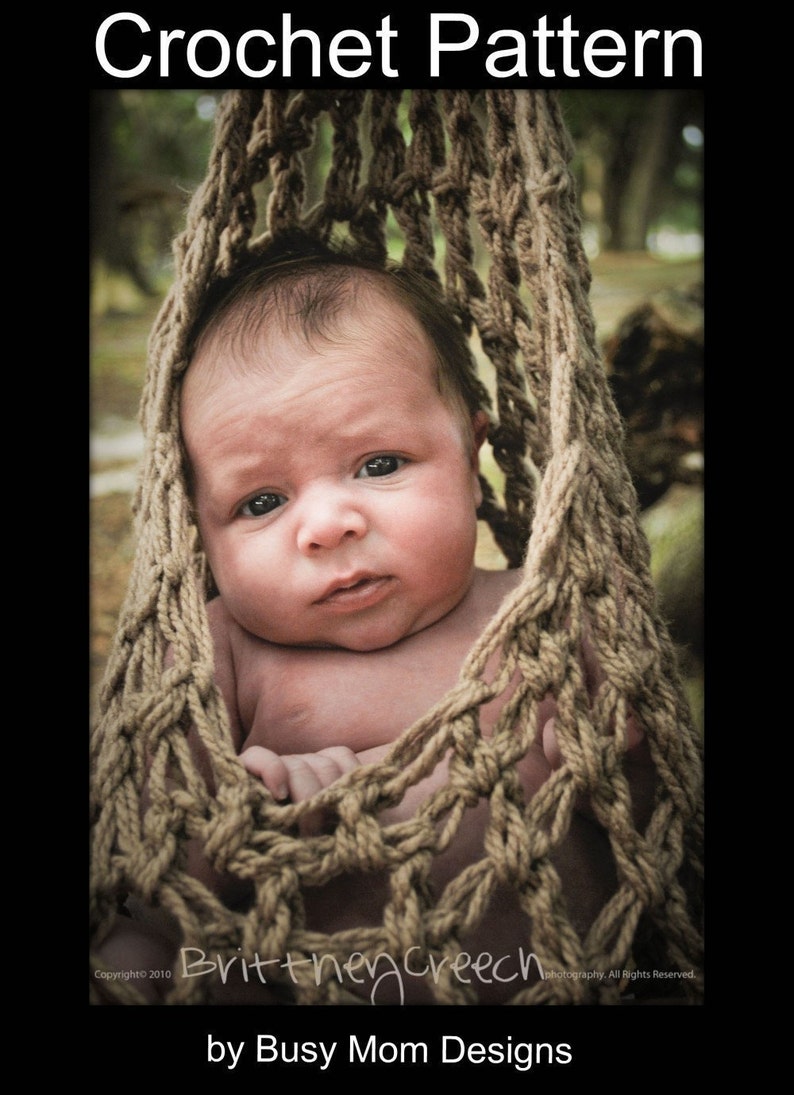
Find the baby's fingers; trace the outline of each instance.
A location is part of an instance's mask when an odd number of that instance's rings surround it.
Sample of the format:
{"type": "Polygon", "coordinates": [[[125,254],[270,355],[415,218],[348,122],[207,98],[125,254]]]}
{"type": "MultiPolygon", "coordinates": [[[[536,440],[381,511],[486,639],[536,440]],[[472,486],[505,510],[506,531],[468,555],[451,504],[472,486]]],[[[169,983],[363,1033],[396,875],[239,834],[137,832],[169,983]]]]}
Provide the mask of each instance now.
{"type": "MultiPolygon", "coordinates": [[[[644,831],[652,813],[655,801],[656,772],[651,755],[646,733],[635,715],[632,711],[626,719],[624,738],[626,750],[624,755],[623,770],[628,780],[634,824],[639,831],[644,831]]],[[[563,759],[556,732],[555,718],[551,717],[544,725],[542,732],[542,746],[545,757],[552,769],[561,767],[563,759]]],[[[580,797],[577,808],[579,812],[595,820],[595,815],[588,795],[580,797]]]]}
{"type": "Polygon", "coordinates": [[[239,759],[249,773],[260,778],[266,787],[277,800],[282,801],[290,798],[289,773],[288,768],[282,757],[270,750],[260,746],[252,746],[239,753],[239,759]]]}
{"type": "Polygon", "coordinates": [[[347,772],[358,766],[358,761],[355,754],[345,747],[331,747],[316,753],[289,755],[282,758],[287,770],[290,795],[292,802],[301,802],[333,783],[347,772]]]}
{"type": "MultiPolygon", "coordinates": [[[[335,782],[348,771],[359,766],[359,761],[352,751],[344,747],[333,747],[318,752],[293,756],[283,758],[289,774],[290,797],[293,802],[300,802],[310,798],[335,782]]],[[[315,807],[301,817],[298,830],[305,836],[318,835],[333,821],[333,811],[315,807]]]]}
{"type": "MultiPolygon", "coordinates": [[[[636,716],[631,712],[626,720],[625,736],[626,758],[629,762],[636,763],[649,762],[649,756],[645,732],[636,716]]],[[[543,723],[541,735],[542,746],[545,757],[554,770],[562,766],[563,759],[556,732],[556,720],[554,714],[543,723]]]]}
{"type": "Polygon", "coordinates": [[[335,746],[319,751],[315,756],[331,762],[331,769],[326,768],[326,773],[335,772],[325,785],[329,784],[347,773],[360,766],[360,762],[357,754],[347,747],[341,746],[335,746]]]}

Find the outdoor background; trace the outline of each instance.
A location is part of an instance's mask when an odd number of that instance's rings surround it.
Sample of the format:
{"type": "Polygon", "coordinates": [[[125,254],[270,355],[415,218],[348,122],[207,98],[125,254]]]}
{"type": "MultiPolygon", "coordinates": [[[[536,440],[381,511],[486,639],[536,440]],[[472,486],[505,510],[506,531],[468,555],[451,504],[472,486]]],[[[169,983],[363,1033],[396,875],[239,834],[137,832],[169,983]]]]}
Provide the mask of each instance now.
{"type": "MultiPolygon", "coordinates": [[[[609,376],[627,427],[626,459],[634,477],[653,554],[653,570],[673,636],[679,645],[696,720],[702,723],[703,441],[703,105],[700,91],[601,91],[562,91],[566,119],[577,149],[574,165],[586,245],[594,275],[591,299],[609,376]]],[[[189,197],[204,175],[212,138],[212,120],[222,91],[176,90],[106,90],[90,94],[90,383],[90,690],[96,695],[124,593],[134,550],[130,501],[143,442],[136,418],[146,365],[146,340],[172,276],[170,241],[182,228],[189,197]]],[[[321,134],[306,163],[309,187],[320,191],[328,160],[328,146],[321,134]]],[[[503,565],[484,536],[478,560],[484,565],[503,565]]]]}

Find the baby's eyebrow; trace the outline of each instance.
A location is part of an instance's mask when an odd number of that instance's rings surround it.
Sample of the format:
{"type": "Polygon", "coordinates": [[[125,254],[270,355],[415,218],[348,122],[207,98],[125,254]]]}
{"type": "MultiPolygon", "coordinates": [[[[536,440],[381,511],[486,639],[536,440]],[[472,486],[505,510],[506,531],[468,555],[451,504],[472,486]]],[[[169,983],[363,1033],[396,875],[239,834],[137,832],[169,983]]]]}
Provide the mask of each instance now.
{"type": "Polygon", "coordinates": [[[207,478],[206,484],[211,497],[226,500],[231,496],[243,500],[257,493],[275,493],[283,489],[283,480],[285,475],[283,458],[259,458],[242,462],[230,460],[217,462],[207,478]]]}

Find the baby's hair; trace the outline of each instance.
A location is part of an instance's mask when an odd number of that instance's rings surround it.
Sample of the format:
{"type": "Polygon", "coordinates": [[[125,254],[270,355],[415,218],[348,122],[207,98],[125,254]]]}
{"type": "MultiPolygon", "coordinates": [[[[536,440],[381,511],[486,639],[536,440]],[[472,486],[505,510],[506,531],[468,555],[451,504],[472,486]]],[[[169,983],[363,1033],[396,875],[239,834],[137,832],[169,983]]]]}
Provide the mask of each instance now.
{"type": "Polygon", "coordinates": [[[472,415],[489,405],[487,392],[477,376],[475,363],[464,331],[444,299],[438,285],[428,277],[391,263],[383,264],[349,248],[328,246],[302,233],[294,231],[277,237],[267,248],[247,259],[228,276],[211,285],[189,339],[190,360],[221,336],[226,347],[235,346],[243,352],[271,322],[284,329],[296,327],[309,344],[316,338],[333,339],[336,319],[347,314],[359,288],[368,286],[404,308],[417,322],[428,339],[436,359],[436,384],[443,399],[471,426],[472,415]]]}

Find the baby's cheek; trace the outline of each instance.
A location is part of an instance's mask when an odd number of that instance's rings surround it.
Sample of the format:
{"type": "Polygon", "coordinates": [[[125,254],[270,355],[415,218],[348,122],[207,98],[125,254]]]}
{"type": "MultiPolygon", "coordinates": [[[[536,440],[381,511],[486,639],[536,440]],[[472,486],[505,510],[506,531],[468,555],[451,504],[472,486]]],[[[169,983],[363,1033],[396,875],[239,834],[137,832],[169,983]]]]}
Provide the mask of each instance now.
{"type": "Polygon", "coordinates": [[[273,631],[293,623],[295,607],[288,595],[289,586],[284,576],[284,556],[279,560],[250,552],[235,560],[233,565],[227,565],[218,584],[227,607],[240,625],[249,632],[267,640],[273,631]]]}

